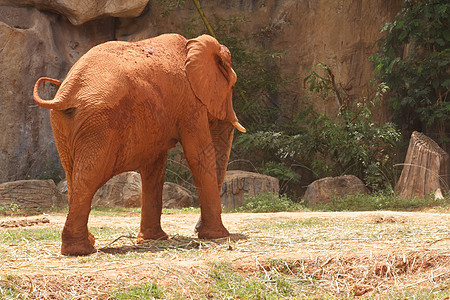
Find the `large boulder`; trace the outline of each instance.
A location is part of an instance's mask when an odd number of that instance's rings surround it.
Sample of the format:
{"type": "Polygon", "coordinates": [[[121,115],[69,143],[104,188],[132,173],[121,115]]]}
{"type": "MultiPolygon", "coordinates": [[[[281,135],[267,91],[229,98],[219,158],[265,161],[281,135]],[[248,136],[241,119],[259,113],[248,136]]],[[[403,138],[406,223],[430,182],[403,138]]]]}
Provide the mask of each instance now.
{"type": "Polygon", "coordinates": [[[106,16],[129,18],[139,16],[147,5],[148,0],[129,0],[125,1],[121,0],[106,0],[84,1],[62,0],[3,0],[6,2],[12,2],[16,5],[28,5],[36,7],[37,9],[55,11],[67,17],[73,25],[79,25],[91,20],[106,16]]]}
{"type": "Polygon", "coordinates": [[[115,176],[112,178],[95,193],[92,202],[92,206],[101,207],[117,206],[126,207],[140,207],[141,201],[142,186],[140,174],[136,172],[126,172],[115,176]]]}
{"type": "Polygon", "coordinates": [[[0,184],[0,206],[5,206],[16,205],[20,208],[25,209],[34,209],[45,208],[47,209],[56,206],[61,206],[63,203],[63,199],[57,188],[53,180],[21,180],[19,181],[8,182],[0,184]]]}
{"type": "Polygon", "coordinates": [[[223,207],[227,210],[233,210],[244,204],[244,196],[254,196],[263,193],[272,193],[277,196],[279,192],[279,183],[278,179],[270,176],[244,171],[236,170],[226,171],[226,174],[221,192],[221,202],[223,207]]]}
{"type": "MultiPolygon", "coordinates": [[[[102,186],[95,194],[92,201],[92,206],[101,207],[111,207],[115,206],[126,207],[139,207],[141,202],[142,185],[139,173],[135,172],[126,172],[115,176],[102,186]]],[[[59,191],[66,200],[67,204],[68,193],[67,186],[67,181],[63,180],[57,186],[59,191]]]]}
{"type": "Polygon", "coordinates": [[[304,197],[308,202],[308,204],[312,205],[322,203],[326,203],[331,202],[333,198],[360,193],[358,194],[363,194],[367,193],[367,189],[364,184],[360,179],[353,175],[343,175],[345,176],[333,177],[328,177],[317,180],[310,184],[307,189],[305,193],[304,197]]]}
{"type": "Polygon", "coordinates": [[[165,182],[163,189],[163,208],[183,208],[187,207],[198,206],[197,199],[189,190],[177,184],[169,182],[165,182]]]}

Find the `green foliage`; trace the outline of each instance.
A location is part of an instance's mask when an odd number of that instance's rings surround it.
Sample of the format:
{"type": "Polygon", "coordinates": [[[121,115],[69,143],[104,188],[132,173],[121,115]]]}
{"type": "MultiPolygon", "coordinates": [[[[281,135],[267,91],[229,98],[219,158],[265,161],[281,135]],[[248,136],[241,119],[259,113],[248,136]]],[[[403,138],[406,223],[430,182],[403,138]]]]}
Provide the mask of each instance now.
{"type": "Polygon", "coordinates": [[[164,299],[164,293],[163,289],[158,286],[156,282],[150,284],[146,283],[123,290],[118,292],[114,295],[114,299],[164,299]]]}
{"type": "Polygon", "coordinates": [[[339,113],[335,116],[315,112],[311,106],[299,113],[295,120],[279,128],[284,131],[259,131],[238,136],[236,146],[244,149],[262,161],[261,170],[265,173],[276,177],[282,181],[282,192],[289,190],[300,181],[299,171],[306,169],[310,171],[315,178],[352,174],[362,179],[366,185],[375,190],[384,189],[392,189],[394,178],[392,165],[396,147],[400,139],[400,133],[392,123],[377,124],[371,120],[372,112],[377,106],[381,97],[388,89],[382,84],[370,95],[356,99],[350,99],[336,83],[329,67],[319,64],[305,79],[305,84],[311,92],[319,94],[322,98],[327,99],[334,95],[340,106],[339,113]]]}
{"type": "Polygon", "coordinates": [[[450,103],[449,99],[450,77],[449,69],[450,65],[450,2],[443,0],[406,0],[393,22],[385,24],[381,30],[386,34],[378,42],[379,51],[371,57],[374,64],[378,79],[386,83],[391,90],[389,97],[391,107],[396,117],[396,121],[405,129],[423,131],[433,137],[439,132],[440,141],[449,143],[450,139],[446,134],[450,129],[450,103]]]}
{"type": "Polygon", "coordinates": [[[345,197],[335,197],[330,203],[314,205],[315,206],[309,207],[314,210],[337,211],[363,211],[386,210],[409,210],[429,208],[448,208],[450,205],[450,195],[446,195],[443,199],[434,199],[433,194],[423,198],[417,198],[403,199],[400,197],[392,194],[382,193],[375,193],[373,194],[360,195],[362,194],[349,195],[345,197]]]}
{"type": "Polygon", "coordinates": [[[299,204],[294,202],[285,195],[277,196],[272,193],[263,193],[256,196],[249,197],[245,197],[244,205],[240,207],[235,210],[237,212],[248,212],[257,213],[270,212],[293,211],[298,211],[304,208],[299,204]]]}
{"type": "Polygon", "coordinates": [[[263,173],[267,175],[272,176],[279,179],[280,180],[285,182],[289,182],[291,181],[296,182],[300,179],[300,175],[292,170],[290,167],[284,164],[278,162],[270,161],[264,165],[263,173]]]}
{"type": "Polygon", "coordinates": [[[309,130],[308,135],[311,139],[310,143],[305,143],[306,157],[312,157],[311,169],[319,178],[327,176],[336,176],[346,174],[352,174],[363,180],[371,189],[382,189],[387,188],[386,184],[393,184],[392,167],[393,163],[392,159],[396,145],[400,138],[400,134],[391,123],[375,124],[370,120],[371,112],[368,104],[353,103],[351,109],[343,111],[340,117],[336,121],[321,113],[314,118],[309,119],[309,130]]]}

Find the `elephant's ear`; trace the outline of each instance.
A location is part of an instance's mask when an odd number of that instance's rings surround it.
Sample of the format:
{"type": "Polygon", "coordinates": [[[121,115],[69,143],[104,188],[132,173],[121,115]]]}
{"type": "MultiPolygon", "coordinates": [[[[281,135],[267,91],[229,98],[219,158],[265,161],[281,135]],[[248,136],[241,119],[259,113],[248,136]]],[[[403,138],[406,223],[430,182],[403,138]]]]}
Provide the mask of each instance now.
{"type": "Polygon", "coordinates": [[[232,122],[236,120],[236,116],[233,110],[231,98],[232,88],[236,81],[236,75],[231,66],[231,55],[228,49],[224,46],[220,45],[218,41],[209,35],[202,35],[197,38],[189,40],[186,45],[187,55],[185,65],[187,76],[193,91],[197,98],[206,106],[209,113],[216,118],[232,122]]]}

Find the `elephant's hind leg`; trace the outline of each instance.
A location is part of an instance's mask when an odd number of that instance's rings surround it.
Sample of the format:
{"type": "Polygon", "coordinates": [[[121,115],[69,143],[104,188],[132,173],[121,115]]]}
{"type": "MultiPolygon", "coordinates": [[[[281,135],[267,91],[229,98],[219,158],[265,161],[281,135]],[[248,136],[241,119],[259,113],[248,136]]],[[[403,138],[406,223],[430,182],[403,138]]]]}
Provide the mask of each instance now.
{"type": "Polygon", "coordinates": [[[87,229],[86,205],[89,201],[89,208],[87,211],[88,216],[90,209],[90,198],[92,198],[89,193],[83,192],[84,188],[82,183],[79,178],[74,178],[74,167],[78,167],[77,176],[80,169],[80,164],[74,165],[73,156],[70,155],[70,149],[64,135],[58,130],[56,124],[53,130],[55,137],[55,141],[58,151],[65,173],[69,198],[69,211],[62,234],[62,240],[61,253],[65,255],[83,255],[91,253],[95,250],[94,248],[95,238],[87,229]],[[83,225],[84,219],[86,219],[86,224],[83,225]]]}
{"type": "Polygon", "coordinates": [[[75,185],[72,189],[73,192],[69,196],[69,210],[62,233],[62,240],[61,253],[64,255],[86,255],[94,252],[95,250],[94,246],[95,240],[94,236],[88,231],[87,225],[93,193],[84,191],[80,193],[75,185]]]}
{"type": "Polygon", "coordinates": [[[98,174],[98,170],[105,170],[101,164],[103,161],[99,160],[99,164],[90,166],[85,164],[85,160],[75,161],[73,174],[71,180],[71,185],[69,197],[69,209],[65,224],[62,233],[62,240],[61,253],[65,255],[85,255],[95,252],[94,246],[95,240],[94,236],[89,231],[87,225],[93,197],[98,188],[104,184],[108,178],[104,178],[98,174]]]}
{"type": "Polygon", "coordinates": [[[164,177],[165,165],[167,157],[167,152],[160,155],[155,161],[140,169],[142,182],[142,191],[141,218],[140,231],[138,235],[138,242],[151,239],[154,240],[168,239],[168,235],[162,230],[160,220],[161,222],[162,202],[162,192],[164,181],[164,177]]]}

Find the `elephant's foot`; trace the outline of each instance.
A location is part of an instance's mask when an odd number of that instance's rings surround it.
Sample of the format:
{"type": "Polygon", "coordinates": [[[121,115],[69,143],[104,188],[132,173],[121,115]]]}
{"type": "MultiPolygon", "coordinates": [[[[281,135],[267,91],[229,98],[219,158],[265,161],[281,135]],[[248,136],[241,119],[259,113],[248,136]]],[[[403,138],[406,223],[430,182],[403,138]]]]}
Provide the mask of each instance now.
{"type": "Polygon", "coordinates": [[[61,252],[63,255],[72,256],[76,256],[87,255],[92,253],[95,252],[95,248],[91,243],[90,239],[86,239],[88,240],[79,240],[63,241],[62,244],[61,248],[61,252]]]}
{"type": "Polygon", "coordinates": [[[198,233],[198,237],[201,239],[214,239],[226,237],[230,236],[230,235],[227,229],[221,224],[215,227],[209,226],[209,227],[202,224],[201,225],[197,224],[196,228],[195,228],[198,233]]]}
{"type": "Polygon", "coordinates": [[[76,256],[87,255],[95,252],[96,251],[94,246],[95,242],[95,238],[89,231],[87,238],[81,239],[66,238],[67,234],[63,233],[63,237],[61,249],[61,254],[69,256],[76,256]]]}
{"type": "Polygon", "coordinates": [[[160,228],[159,229],[151,230],[152,229],[141,230],[138,235],[137,239],[137,243],[142,243],[146,240],[166,240],[168,239],[168,235],[160,228]]]}
{"type": "Polygon", "coordinates": [[[95,239],[94,235],[89,232],[88,233],[88,238],[89,242],[93,247],[95,244],[95,239]]]}

